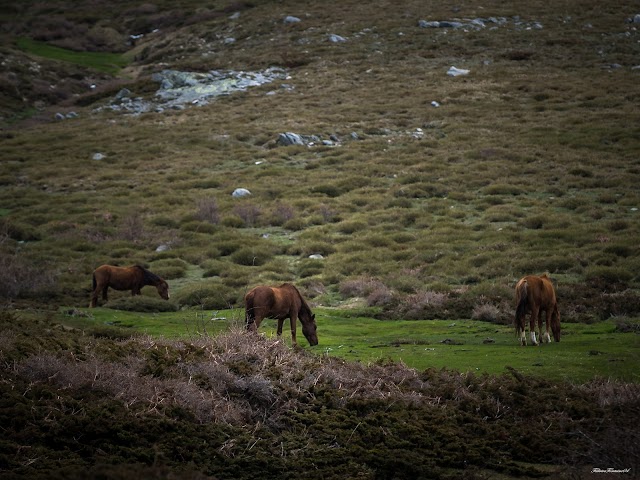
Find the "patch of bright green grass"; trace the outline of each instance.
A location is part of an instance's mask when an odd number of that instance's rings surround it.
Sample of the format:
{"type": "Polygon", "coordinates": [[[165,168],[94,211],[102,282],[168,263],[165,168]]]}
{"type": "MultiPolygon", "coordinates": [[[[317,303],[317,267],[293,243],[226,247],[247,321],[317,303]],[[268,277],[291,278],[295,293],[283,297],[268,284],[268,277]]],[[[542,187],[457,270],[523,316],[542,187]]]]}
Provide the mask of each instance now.
{"type": "Polygon", "coordinates": [[[122,68],[126,66],[128,62],[121,54],[98,52],[78,52],[57,47],[27,38],[19,38],[16,43],[19,49],[31,54],[55,60],[68,62],[97,70],[109,74],[115,74],[122,68]]]}
{"type": "MultiPolygon", "coordinates": [[[[618,333],[612,320],[589,324],[563,323],[561,343],[521,347],[511,326],[471,320],[456,320],[384,321],[365,316],[354,316],[338,309],[316,308],[315,312],[318,326],[319,346],[310,348],[302,334],[301,325],[297,327],[298,345],[314,353],[367,363],[390,359],[420,370],[431,368],[448,369],[479,374],[504,374],[509,366],[524,374],[540,376],[550,379],[581,383],[599,377],[640,383],[640,375],[636,368],[640,359],[640,339],[636,333],[618,333]]],[[[176,312],[154,314],[116,311],[103,308],[82,311],[89,313],[89,318],[63,316],[64,322],[77,326],[113,326],[151,335],[174,338],[217,334],[230,328],[244,325],[244,311],[240,308],[216,311],[194,309],[176,312]]],[[[276,320],[266,319],[258,330],[268,338],[276,338],[276,320]]],[[[284,324],[283,341],[291,343],[289,320],[284,324]]]]}
{"type": "Polygon", "coordinates": [[[114,310],[100,307],[92,309],[82,309],[83,315],[68,316],[69,308],[62,308],[61,317],[65,324],[78,328],[100,328],[111,327],[136,333],[171,338],[210,335],[215,335],[230,328],[230,326],[238,322],[239,310],[231,310],[222,312],[197,310],[197,309],[179,312],[145,313],[114,310]]]}

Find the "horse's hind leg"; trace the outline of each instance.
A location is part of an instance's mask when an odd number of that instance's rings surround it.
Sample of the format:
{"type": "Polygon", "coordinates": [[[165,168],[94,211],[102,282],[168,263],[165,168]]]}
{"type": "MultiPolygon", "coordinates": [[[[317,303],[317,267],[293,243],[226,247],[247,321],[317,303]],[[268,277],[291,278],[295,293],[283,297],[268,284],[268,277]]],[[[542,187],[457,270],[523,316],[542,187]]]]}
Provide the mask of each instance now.
{"type": "Polygon", "coordinates": [[[105,286],[102,290],[102,297],[104,302],[107,302],[108,300],[108,286],[105,286]]]}
{"type": "Polygon", "coordinates": [[[553,309],[552,308],[548,308],[545,313],[546,313],[546,329],[544,335],[542,332],[542,318],[539,320],[541,340],[544,343],[551,343],[551,339],[549,331],[550,331],[550,327],[551,319],[553,313],[553,309]]]}
{"type": "Polygon", "coordinates": [[[538,319],[539,313],[539,308],[535,307],[533,307],[531,311],[530,326],[530,333],[532,345],[538,345],[538,341],[536,339],[536,324],[538,319]]]}

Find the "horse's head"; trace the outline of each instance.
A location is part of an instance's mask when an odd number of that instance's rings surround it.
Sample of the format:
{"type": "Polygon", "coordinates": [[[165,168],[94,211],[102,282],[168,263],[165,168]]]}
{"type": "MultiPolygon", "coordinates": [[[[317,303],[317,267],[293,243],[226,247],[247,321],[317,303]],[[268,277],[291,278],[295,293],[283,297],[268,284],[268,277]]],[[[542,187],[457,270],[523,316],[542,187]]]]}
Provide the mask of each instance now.
{"type": "Polygon", "coordinates": [[[159,283],[158,283],[156,287],[159,295],[165,300],[169,300],[169,287],[166,281],[163,280],[159,283]]]}
{"type": "Polygon", "coordinates": [[[302,326],[302,330],[305,337],[308,340],[310,345],[314,346],[318,344],[317,330],[317,326],[315,320],[315,315],[309,312],[304,312],[299,316],[302,326]]]}

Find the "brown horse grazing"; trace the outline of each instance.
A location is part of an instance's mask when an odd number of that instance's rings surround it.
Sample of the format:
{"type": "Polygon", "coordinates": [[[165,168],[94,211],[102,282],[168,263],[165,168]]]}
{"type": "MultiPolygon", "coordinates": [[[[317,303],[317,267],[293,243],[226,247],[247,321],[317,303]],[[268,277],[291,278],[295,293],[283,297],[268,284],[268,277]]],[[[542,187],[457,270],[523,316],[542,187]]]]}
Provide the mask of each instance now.
{"type": "Polygon", "coordinates": [[[516,293],[516,312],[515,319],[516,333],[520,339],[521,345],[526,346],[526,337],[525,332],[526,314],[530,311],[530,332],[532,345],[538,345],[536,338],[536,320],[538,324],[541,341],[551,343],[549,332],[550,325],[553,332],[554,340],[560,342],[560,319],[554,287],[549,277],[544,273],[542,276],[526,276],[517,282],[515,289],[516,293]],[[542,334],[542,320],[541,313],[544,309],[546,313],[546,332],[542,334]]]}
{"type": "Polygon", "coordinates": [[[169,300],[169,288],[167,282],[160,277],[141,266],[137,265],[129,267],[121,267],[106,265],[102,265],[93,272],[93,279],[92,283],[93,289],[89,308],[97,307],[98,297],[101,291],[104,302],[108,301],[107,291],[109,287],[118,290],[131,290],[132,296],[139,295],[143,287],[149,285],[155,286],[160,296],[165,300],[169,300]]]}
{"type": "Polygon", "coordinates": [[[264,318],[273,318],[278,320],[277,335],[281,337],[284,318],[290,318],[292,344],[297,346],[296,337],[296,320],[300,318],[303,333],[311,346],[318,345],[317,329],[315,317],[307,303],[299,292],[296,287],[289,283],[285,283],[279,287],[257,286],[245,295],[246,319],[246,329],[255,332],[264,318]]]}

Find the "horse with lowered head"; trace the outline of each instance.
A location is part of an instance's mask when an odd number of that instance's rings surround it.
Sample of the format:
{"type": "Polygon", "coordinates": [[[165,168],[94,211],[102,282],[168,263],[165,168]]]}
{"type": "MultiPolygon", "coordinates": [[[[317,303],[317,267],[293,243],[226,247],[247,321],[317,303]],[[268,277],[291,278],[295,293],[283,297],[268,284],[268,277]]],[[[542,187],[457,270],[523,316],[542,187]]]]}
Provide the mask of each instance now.
{"type": "Polygon", "coordinates": [[[296,322],[298,318],[302,325],[302,331],[311,346],[318,345],[317,329],[315,317],[306,301],[294,285],[286,283],[278,287],[258,286],[247,293],[245,297],[246,319],[246,329],[255,332],[264,318],[273,318],[278,321],[277,335],[281,337],[284,320],[289,317],[291,328],[292,344],[297,346],[296,335],[296,322]]]}
{"type": "Polygon", "coordinates": [[[163,279],[140,265],[136,265],[129,267],[120,267],[108,265],[103,265],[94,270],[92,284],[93,288],[89,308],[97,307],[98,298],[101,291],[104,302],[108,300],[107,292],[109,287],[120,291],[127,290],[131,290],[131,296],[140,295],[142,287],[149,285],[155,286],[160,296],[165,300],[169,300],[169,288],[167,282],[163,279]]]}
{"type": "Polygon", "coordinates": [[[536,321],[539,329],[541,341],[547,343],[551,342],[549,331],[551,326],[555,342],[560,342],[560,319],[554,287],[549,277],[545,274],[540,276],[532,275],[523,277],[516,285],[516,312],[515,319],[516,333],[519,337],[522,346],[526,346],[526,337],[525,332],[526,314],[530,312],[530,336],[532,345],[538,345],[536,338],[536,321]],[[542,334],[542,310],[546,315],[546,332],[542,334]]]}

